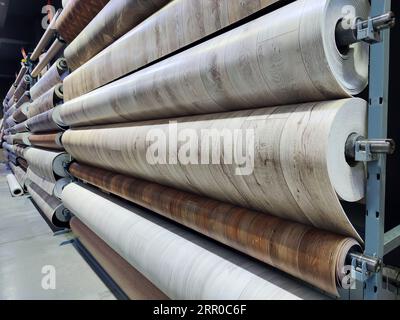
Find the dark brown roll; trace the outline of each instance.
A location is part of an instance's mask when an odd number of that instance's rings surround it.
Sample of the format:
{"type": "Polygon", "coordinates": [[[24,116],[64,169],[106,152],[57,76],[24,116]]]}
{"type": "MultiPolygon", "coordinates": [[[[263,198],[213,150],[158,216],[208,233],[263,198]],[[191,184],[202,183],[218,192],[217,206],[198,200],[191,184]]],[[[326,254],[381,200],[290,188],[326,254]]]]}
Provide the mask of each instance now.
{"type": "Polygon", "coordinates": [[[80,241],[96,260],[131,300],[166,300],[169,298],[163,293],[138,271],[134,268],[85,225],[77,218],[75,216],[70,222],[71,229],[80,241]]]}
{"type": "Polygon", "coordinates": [[[84,181],[162,215],[233,248],[249,255],[311,284],[333,295],[338,295],[337,288],[338,280],[342,278],[345,259],[350,249],[357,245],[356,240],[279,218],[266,214],[239,207],[145,181],[117,174],[85,165],[73,163],[69,170],[72,175],[84,181]]]}
{"type": "Polygon", "coordinates": [[[17,158],[17,164],[25,171],[27,171],[28,167],[28,164],[26,160],[22,158],[17,158]]]}
{"type": "Polygon", "coordinates": [[[58,18],[56,22],[56,29],[63,39],[68,43],[72,42],[76,37],[87,25],[102,9],[110,0],[70,0],[58,18]]]}

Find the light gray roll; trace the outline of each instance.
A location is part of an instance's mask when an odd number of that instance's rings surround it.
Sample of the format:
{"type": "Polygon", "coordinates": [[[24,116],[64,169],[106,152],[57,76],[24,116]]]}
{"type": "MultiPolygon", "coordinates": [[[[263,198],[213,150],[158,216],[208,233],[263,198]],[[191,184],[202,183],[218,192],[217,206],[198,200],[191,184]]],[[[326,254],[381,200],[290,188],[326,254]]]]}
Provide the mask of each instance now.
{"type": "Polygon", "coordinates": [[[9,188],[12,195],[14,197],[22,196],[24,193],[23,189],[19,183],[14,175],[15,174],[9,174],[6,176],[9,188]]]}
{"type": "Polygon", "coordinates": [[[189,232],[158,217],[149,214],[137,207],[127,205],[113,198],[77,184],[71,183],[63,189],[62,200],[66,207],[115,251],[148,279],[171,299],[217,300],[222,299],[234,300],[243,299],[255,300],[260,299],[320,299],[324,297],[313,291],[306,286],[284,276],[266,265],[257,263],[220,246],[194,233],[189,232]]]}

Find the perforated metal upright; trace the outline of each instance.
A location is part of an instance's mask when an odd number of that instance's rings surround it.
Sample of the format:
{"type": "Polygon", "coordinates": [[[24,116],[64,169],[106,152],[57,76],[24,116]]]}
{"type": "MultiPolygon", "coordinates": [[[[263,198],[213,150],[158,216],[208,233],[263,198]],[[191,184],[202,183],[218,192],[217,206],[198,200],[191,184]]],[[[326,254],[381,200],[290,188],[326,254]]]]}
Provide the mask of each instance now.
{"type": "MultiPolygon", "coordinates": [[[[383,139],[387,138],[388,96],[389,77],[390,37],[390,29],[382,31],[382,41],[378,43],[371,45],[370,50],[369,102],[368,115],[368,139],[383,139]]],[[[385,198],[386,172],[386,154],[379,154],[377,161],[368,162],[368,175],[366,197],[365,254],[372,257],[383,259],[384,253],[384,246],[385,198]]],[[[382,288],[382,271],[373,275],[364,283],[364,299],[379,299],[382,288]]],[[[378,16],[391,10],[391,0],[371,0],[371,12],[370,16],[378,16]]]]}

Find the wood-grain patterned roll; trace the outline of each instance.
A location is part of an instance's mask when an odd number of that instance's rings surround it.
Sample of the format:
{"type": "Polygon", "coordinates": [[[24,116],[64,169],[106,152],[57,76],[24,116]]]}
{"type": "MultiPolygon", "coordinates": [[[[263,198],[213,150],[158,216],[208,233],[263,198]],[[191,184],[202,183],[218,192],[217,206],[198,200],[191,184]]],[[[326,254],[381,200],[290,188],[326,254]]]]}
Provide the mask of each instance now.
{"type": "Polygon", "coordinates": [[[166,300],[169,298],[164,294],[155,286],[110,247],[78,219],[74,216],[70,222],[71,229],[80,241],[96,260],[131,300],[166,300]]]}
{"type": "Polygon", "coordinates": [[[66,46],[65,42],[57,38],[56,38],[51,46],[42,58],[40,58],[38,63],[30,75],[34,78],[38,77],[41,73],[43,75],[42,71],[59,53],[66,46]]]}
{"type": "Polygon", "coordinates": [[[70,215],[68,210],[66,210],[61,201],[56,198],[51,196],[38,186],[32,182],[27,186],[28,192],[31,196],[33,200],[45,215],[48,219],[54,226],[62,228],[64,227],[68,227],[69,223],[70,215]]]}
{"type": "Polygon", "coordinates": [[[28,119],[29,109],[29,108],[31,104],[30,102],[27,102],[25,103],[13,113],[13,118],[16,123],[21,123],[27,120],[28,119]]]}
{"type": "Polygon", "coordinates": [[[208,299],[212,300],[225,299],[231,300],[246,299],[252,300],[263,299],[320,299],[321,295],[299,283],[272,270],[267,265],[258,263],[218,245],[196,234],[183,229],[139,208],[122,203],[115,198],[103,195],[96,191],[71,182],[64,190],[62,196],[63,203],[88,227],[98,236],[171,299],[208,299]]]}
{"type": "Polygon", "coordinates": [[[62,83],[62,79],[61,77],[68,69],[66,62],[67,61],[63,58],[58,59],[46,73],[30,90],[30,94],[33,101],[37,99],[49,90],[58,84],[62,83]]]}
{"type": "Polygon", "coordinates": [[[49,149],[58,150],[64,150],[64,149],[61,142],[62,133],[51,133],[49,134],[44,134],[40,135],[34,134],[35,135],[30,135],[29,139],[32,145],[35,146],[49,149]]]}
{"type": "Polygon", "coordinates": [[[199,194],[259,211],[266,212],[285,219],[309,225],[362,240],[349,221],[338,199],[355,203],[364,197],[365,180],[363,163],[351,167],[345,159],[345,147],[348,137],[353,133],[366,134],[366,101],[357,98],[257,109],[192,117],[152,121],[122,125],[77,129],[70,130],[64,133],[62,140],[65,149],[77,161],[187,191],[199,194]]]}
{"type": "Polygon", "coordinates": [[[310,227],[239,207],[235,207],[231,205],[141,180],[128,177],[92,167],[73,163],[70,167],[70,173],[77,178],[153,211],[251,256],[307,282],[333,295],[338,296],[337,283],[341,283],[342,275],[346,257],[351,247],[358,245],[355,240],[323,231],[310,227]]]}
{"type": "Polygon", "coordinates": [[[6,100],[9,100],[7,101],[11,100],[11,99],[15,92],[16,88],[15,84],[13,84],[10,88],[6,95],[6,100]]]}
{"type": "Polygon", "coordinates": [[[31,78],[29,75],[25,75],[17,87],[14,94],[14,101],[17,102],[24,94],[29,88],[31,82],[31,78]]]}
{"type": "MultiPolygon", "coordinates": [[[[195,114],[219,112],[302,102],[327,100],[344,97],[359,93],[366,87],[368,78],[368,45],[356,44],[350,54],[345,58],[340,55],[336,46],[335,31],[337,22],[341,19],[343,4],[355,4],[353,0],[325,0],[317,2],[313,0],[298,0],[287,6],[195,47],[78,98],[65,102],[60,111],[61,124],[76,126],[143,120],[195,114]],[[314,21],[321,21],[316,27],[314,21]]],[[[368,17],[368,0],[357,2],[357,16],[368,17]]],[[[69,85],[64,83],[64,93],[69,85]]],[[[113,64],[109,61],[108,65],[111,69],[113,64]]]]}
{"type": "Polygon", "coordinates": [[[23,195],[24,193],[23,188],[19,183],[14,174],[11,173],[6,175],[6,177],[10,192],[13,197],[18,197],[23,195]]]}
{"type": "Polygon", "coordinates": [[[64,54],[68,62],[69,67],[74,70],[89,60],[102,50],[126,33],[170,1],[171,0],[151,0],[147,1],[137,0],[111,0],[65,50],[64,54]]]}
{"type": "Polygon", "coordinates": [[[55,182],[61,177],[67,177],[67,174],[64,168],[65,164],[69,162],[69,157],[66,153],[62,152],[57,152],[34,148],[27,148],[24,153],[24,157],[27,161],[29,165],[29,169],[39,176],[44,178],[51,182],[55,182]]]}
{"type": "Polygon", "coordinates": [[[26,65],[22,65],[20,70],[16,78],[15,83],[14,83],[17,88],[21,82],[26,74],[28,70],[28,69],[26,65]]]}
{"type": "Polygon", "coordinates": [[[44,133],[54,131],[58,131],[62,129],[53,119],[53,113],[55,109],[50,110],[35,116],[27,120],[27,125],[29,129],[32,133],[44,133]]]}
{"type": "Polygon", "coordinates": [[[110,0],[70,0],[65,7],[56,22],[56,28],[58,32],[67,43],[71,43],[78,35],[88,24],[103,8],[110,0]]]}
{"type": "Polygon", "coordinates": [[[24,121],[24,122],[17,124],[9,130],[13,134],[27,132],[29,131],[27,127],[27,121],[24,121]]]}
{"type": "Polygon", "coordinates": [[[26,172],[28,168],[28,164],[26,160],[23,158],[17,158],[17,165],[18,165],[26,172]]]}
{"type": "Polygon", "coordinates": [[[96,56],[65,79],[66,83],[66,100],[71,100],[119,78],[147,64],[152,62],[226,27],[280,0],[221,0],[217,1],[201,0],[174,0],[96,56]]]}
{"type": "Polygon", "coordinates": [[[28,112],[28,118],[31,118],[35,116],[45,112],[55,107],[58,103],[62,101],[63,97],[63,84],[57,84],[46,92],[30,104],[28,112]]]}
{"type": "Polygon", "coordinates": [[[46,30],[39,41],[31,56],[30,55],[30,60],[34,62],[36,61],[51,41],[56,33],[55,24],[56,21],[61,12],[61,10],[57,10],[53,18],[49,24],[46,30]]]}
{"type": "Polygon", "coordinates": [[[28,146],[32,145],[31,144],[29,140],[29,136],[32,134],[28,132],[24,132],[22,133],[17,133],[13,135],[12,136],[12,144],[18,144],[28,146]]]}
{"type": "Polygon", "coordinates": [[[26,91],[22,96],[16,103],[15,105],[17,109],[21,107],[24,104],[30,102],[30,95],[29,91],[26,91]]]}

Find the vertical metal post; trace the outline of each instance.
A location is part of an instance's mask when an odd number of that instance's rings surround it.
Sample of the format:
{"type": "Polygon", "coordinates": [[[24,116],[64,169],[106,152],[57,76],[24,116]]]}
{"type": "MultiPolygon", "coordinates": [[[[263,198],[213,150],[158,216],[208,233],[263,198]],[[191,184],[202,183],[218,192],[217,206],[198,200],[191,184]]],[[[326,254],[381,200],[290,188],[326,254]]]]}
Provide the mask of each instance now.
{"type": "MultiPolygon", "coordinates": [[[[386,30],[382,32],[382,42],[371,45],[370,58],[369,100],[368,117],[368,139],[387,138],[388,93],[389,79],[389,65],[390,31],[386,30]]],[[[380,154],[378,161],[368,162],[368,177],[366,195],[366,208],[365,253],[367,255],[382,259],[384,254],[384,237],[385,203],[386,165],[386,155],[380,154]]],[[[382,290],[382,272],[376,274],[365,283],[364,292],[364,299],[379,299],[381,288],[382,290]]],[[[371,12],[370,16],[376,16],[391,10],[391,0],[371,0],[371,12]]]]}

